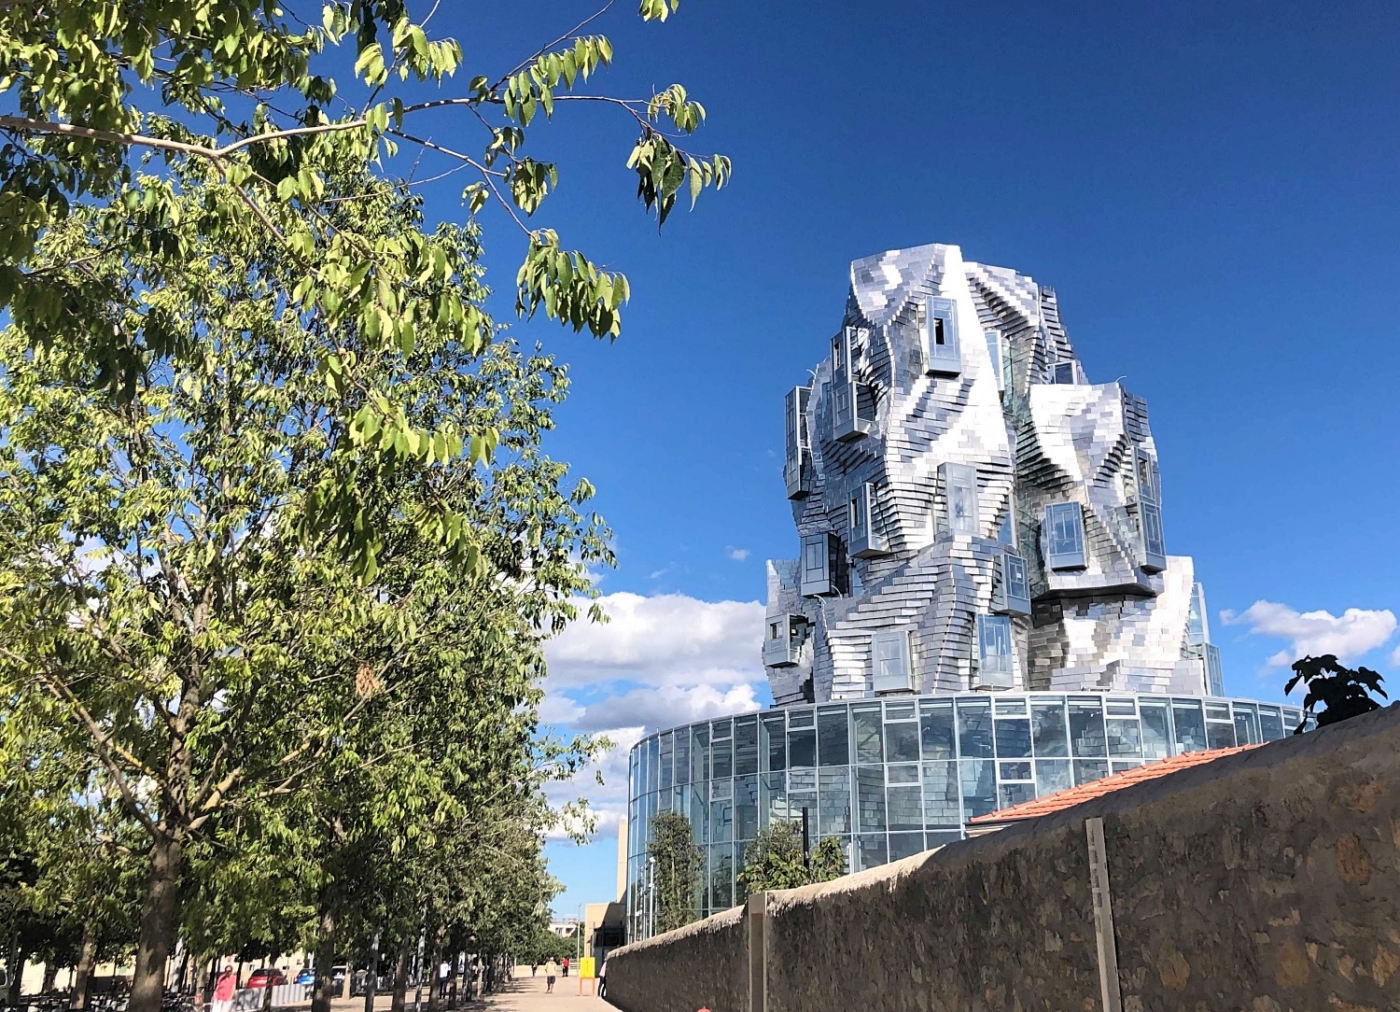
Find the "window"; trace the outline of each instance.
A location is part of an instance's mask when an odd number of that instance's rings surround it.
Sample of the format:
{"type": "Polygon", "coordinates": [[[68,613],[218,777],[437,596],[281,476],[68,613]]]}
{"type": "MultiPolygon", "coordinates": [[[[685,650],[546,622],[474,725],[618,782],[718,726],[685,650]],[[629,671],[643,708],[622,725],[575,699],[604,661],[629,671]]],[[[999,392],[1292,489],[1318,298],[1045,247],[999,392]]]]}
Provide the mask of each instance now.
{"type": "Polygon", "coordinates": [[[1192,645],[1201,645],[1209,640],[1207,613],[1203,587],[1201,583],[1194,583],[1189,603],[1188,622],[1188,643],[1192,645]]]}
{"type": "Polygon", "coordinates": [[[799,664],[801,649],[806,640],[808,625],[806,617],[798,614],[786,614],[769,619],[763,651],[764,664],[768,666],[790,666],[799,664]]]}
{"type": "Polygon", "coordinates": [[[888,545],[878,522],[877,513],[878,498],[875,486],[867,481],[857,488],[849,503],[850,553],[853,558],[872,558],[888,554],[888,545]]]}
{"type": "Polygon", "coordinates": [[[849,522],[853,538],[859,534],[863,535],[865,527],[864,493],[860,492],[851,499],[849,508],[850,514],[849,522]]]}
{"type": "Polygon", "coordinates": [[[802,540],[802,558],[801,593],[805,596],[833,595],[839,593],[844,568],[840,543],[834,534],[825,533],[805,536],[802,540]]]}
{"type": "Polygon", "coordinates": [[[832,340],[832,368],[834,374],[845,374],[847,366],[847,340],[848,328],[843,328],[842,332],[832,340]]]}
{"type": "Polygon", "coordinates": [[[872,646],[873,672],[873,688],[875,692],[906,691],[912,689],[910,639],[907,631],[879,632],[873,637],[872,646]]]}
{"type": "Polygon", "coordinates": [[[802,499],[811,493],[810,439],[806,418],[811,390],[807,387],[795,387],[785,396],[785,441],[786,449],[784,469],[785,482],[789,499],[802,499]]]}
{"type": "Polygon", "coordinates": [[[926,372],[931,375],[958,375],[961,371],[961,362],[955,305],[951,299],[930,298],[923,307],[922,336],[926,372]]]}
{"type": "Polygon", "coordinates": [[[994,330],[984,331],[984,337],[987,345],[993,372],[999,391],[1004,391],[1005,384],[1003,354],[1001,338],[999,332],[994,330]]]}
{"type": "Polygon", "coordinates": [[[978,504],[977,471],[973,465],[945,463],[940,466],[940,477],[944,495],[945,512],[943,528],[944,533],[976,535],[980,533],[980,520],[978,504]]]}
{"type": "Polygon", "coordinates": [[[977,686],[988,688],[1010,688],[1014,683],[1014,662],[1012,648],[1011,622],[1008,616],[977,615],[978,659],[977,686]]]}
{"type": "Polygon", "coordinates": [[[996,602],[996,610],[1009,614],[1027,616],[1032,611],[1029,595],[1028,574],[1024,558],[1006,551],[1000,558],[999,589],[996,602]]]}
{"type": "Polygon", "coordinates": [[[1033,702],[1031,709],[1033,743],[1035,757],[1068,757],[1068,740],[1064,706],[1062,702],[1033,702]]]}
{"type": "Polygon", "coordinates": [[[1054,383],[1058,384],[1073,385],[1077,382],[1076,368],[1074,362],[1061,362],[1054,365],[1054,383]]]}
{"type": "Polygon", "coordinates": [[[1085,568],[1086,563],[1084,545],[1082,509],[1079,503],[1058,503],[1045,506],[1045,551],[1049,568],[1057,570],[1085,568]]]}

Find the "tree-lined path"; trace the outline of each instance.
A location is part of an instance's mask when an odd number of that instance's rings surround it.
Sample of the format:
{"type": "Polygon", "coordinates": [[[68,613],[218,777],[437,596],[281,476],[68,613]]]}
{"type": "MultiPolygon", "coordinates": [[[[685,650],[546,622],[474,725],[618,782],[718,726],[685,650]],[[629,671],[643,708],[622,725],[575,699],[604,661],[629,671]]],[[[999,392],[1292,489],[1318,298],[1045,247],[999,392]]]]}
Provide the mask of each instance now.
{"type": "MultiPolygon", "coordinates": [[[[554,994],[547,994],[544,973],[531,978],[527,967],[525,977],[508,982],[503,990],[466,1006],[471,1012],[562,1012],[602,1012],[615,1009],[612,1005],[587,993],[581,996],[578,992],[579,980],[573,976],[557,979],[554,994]]],[[[590,988],[585,983],[585,993],[590,988]]]]}

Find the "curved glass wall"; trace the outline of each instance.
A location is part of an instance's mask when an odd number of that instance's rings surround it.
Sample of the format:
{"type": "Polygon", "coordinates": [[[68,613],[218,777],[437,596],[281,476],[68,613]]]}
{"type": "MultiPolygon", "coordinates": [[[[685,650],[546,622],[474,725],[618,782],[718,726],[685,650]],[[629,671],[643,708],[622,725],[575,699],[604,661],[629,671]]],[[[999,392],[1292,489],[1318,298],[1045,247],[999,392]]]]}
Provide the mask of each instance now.
{"type": "Polygon", "coordinates": [[[832,835],[843,841],[851,871],[870,868],[962,838],[964,824],[973,817],[1178,753],[1280,739],[1295,729],[1304,715],[1295,707],[1223,698],[1001,692],[862,700],[780,708],[675,728],[643,738],[630,752],[628,852],[628,924],[632,939],[650,935],[646,849],[650,822],[658,812],[674,810],[686,815],[706,861],[694,907],[701,917],[744,902],[734,883],[749,841],[774,820],[801,821],[806,810],[811,843],[832,835]]]}

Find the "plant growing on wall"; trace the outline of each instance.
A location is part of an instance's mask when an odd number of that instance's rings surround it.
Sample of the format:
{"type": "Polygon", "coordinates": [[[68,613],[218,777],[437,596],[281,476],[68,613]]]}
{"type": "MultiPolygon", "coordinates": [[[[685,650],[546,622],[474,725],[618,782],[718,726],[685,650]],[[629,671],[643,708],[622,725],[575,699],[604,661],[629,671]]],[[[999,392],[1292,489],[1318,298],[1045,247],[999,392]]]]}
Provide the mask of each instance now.
{"type": "MultiPolygon", "coordinates": [[[[1389,698],[1380,685],[1383,679],[1377,672],[1365,667],[1349,668],[1341,664],[1335,655],[1327,654],[1316,658],[1309,656],[1295,662],[1292,666],[1294,674],[1287,684],[1285,691],[1290,694],[1300,681],[1306,686],[1307,692],[1303,702],[1304,709],[1315,716],[1317,726],[1325,726],[1378,709],[1381,705],[1373,698],[1372,693],[1389,698]],[[1319,702],[1325,708],[1320,712],[1314,711],[1319,702]]],[[[1299,725],[1294,733],[1302,733],[1306,723],[1299,725]]]]}
{"type": "Polygon", "coordinates": [[[800,829],[795,822],[776,822],[760,832],[746,850],[745,864],[737,879],[743,896],[767,890],[788,889],[831,880],[848,873],[844,847],[837,837],[827,837],[820,841],[808,859],[804,860],[800,829]]]}
{"type": "Polygon", "coordinates": [[[812,883],[831,881],[848,873],[845,848],[840,839],[836,837],[826,837],[821,840],[811,855],[809,863],[809,876],[812,883]]]}
{"type": "Polygon", "coordinates": [[[690,822],[678,812],[660,812],[652,819],[647,854],[654,863],[656,933],[667,931],[683,926],[696,918],[695,896],[697,892],[703,861],[700,849],[694,844],[690,822]]]}

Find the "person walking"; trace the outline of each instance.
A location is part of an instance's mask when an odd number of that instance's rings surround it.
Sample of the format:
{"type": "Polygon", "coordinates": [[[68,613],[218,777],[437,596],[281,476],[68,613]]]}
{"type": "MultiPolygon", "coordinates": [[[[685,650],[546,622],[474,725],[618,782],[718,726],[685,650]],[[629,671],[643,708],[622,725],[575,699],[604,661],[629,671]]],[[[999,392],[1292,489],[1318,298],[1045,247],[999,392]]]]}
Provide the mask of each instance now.
{"type": "Polygon", "coordinates": [[[531,967],[532,971],[532,977],[537,976],[538,964],[532,963],[531,967]]]}
{"type": "Polygon", "coordinates": [[[605,955],[597,973],[597,997],[602,998],[606,997],[606,985],[607,957],[605,955]]]}
{"type": "Polygon", "coordinates": [[[562,974],[563,977],[567,977],[569,971],[570,961],[568,957],[564,957],[561,962],[562,974]]]}
{"type": "Polygon", "coordinates": [[[550,957],[545,966],[546,984],[546,993],[553,993],[556,979],[559,974],[559,964],[555,962],[554,958],[550,957]]]}
{"type": "Polygon", "coordinates": [[[211,1006],[211,1012],[231,1012],[234,997],[237,983],[232,967],[226,964],[216,983],[211,1006]]]}

